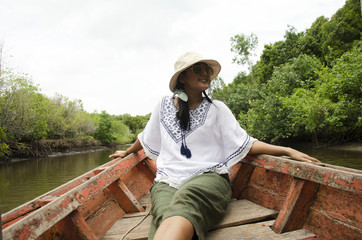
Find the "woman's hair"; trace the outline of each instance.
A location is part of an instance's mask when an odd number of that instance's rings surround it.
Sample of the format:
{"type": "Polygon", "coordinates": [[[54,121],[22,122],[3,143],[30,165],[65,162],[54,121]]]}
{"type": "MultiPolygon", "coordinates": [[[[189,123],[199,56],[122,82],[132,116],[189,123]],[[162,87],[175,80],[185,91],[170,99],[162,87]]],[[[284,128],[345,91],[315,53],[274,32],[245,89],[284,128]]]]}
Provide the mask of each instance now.
{"type": "MultiPolygon", "coordinates": [[[[180,120],[180,124],[182,129],[186,131],[187,130],[190,128],[190,119],[189,106],[187,100],[186,102],[178,98],[178,111],[176,114],[177,119],[180,120]]],[[[178,81],[177,79],[176,89],[184,91],[184,84],[182,83],[180,83],[179,79],[181,75],[185,75],[183,71],[179,76],[178,81]]],[[[208,102],[212,103],[212,101],[208,95],[207,96],[206,91],[203,91],[203,93],[208,102]]]]}

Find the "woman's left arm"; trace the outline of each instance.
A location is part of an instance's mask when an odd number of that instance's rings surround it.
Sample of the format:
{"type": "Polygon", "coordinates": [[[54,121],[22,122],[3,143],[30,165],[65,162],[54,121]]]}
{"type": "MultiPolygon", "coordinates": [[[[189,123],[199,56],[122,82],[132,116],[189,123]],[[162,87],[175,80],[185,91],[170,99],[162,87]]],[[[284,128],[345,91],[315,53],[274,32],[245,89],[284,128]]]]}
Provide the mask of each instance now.
{"type": "Polygon", "coordinates": [[[255,141],[252,146],[249,152],[249,154],[268,154],[278,156],[283,155],[287,155],[296,160],[302,161],[305,162],[319,162],[317,159],[310,156],[306,154],[289,147],[278,146],[270,144],[265,143],[261,141],[255,141]]]}

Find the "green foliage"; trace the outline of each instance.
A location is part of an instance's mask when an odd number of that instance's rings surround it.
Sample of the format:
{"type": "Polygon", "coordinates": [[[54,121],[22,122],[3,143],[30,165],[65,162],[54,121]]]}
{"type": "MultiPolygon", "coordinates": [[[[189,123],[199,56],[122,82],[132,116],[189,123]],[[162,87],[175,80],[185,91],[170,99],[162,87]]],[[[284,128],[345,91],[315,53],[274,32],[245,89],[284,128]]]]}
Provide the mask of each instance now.
{"type": "Polygon", "coordinates": [[[241,64],[250,63],[250,56],[252,55],[252,51],[256,48],[258,43],[258,39],[256,35],[252,33],[252,34],[248,36],[243,34],[235,35],[235,36],[231,38],[231,51],[235,53],[233,60],[234,63],[241,64]]]}
{"type": "Polygon", "coordinates": [[[282,102],[277,95],[274,96],[270,94],[271,95],[265,95],[260,99],[251,102],[251,107],[247,113],[241,112],[239,116],[239,121],[242,126],[247,130],[249,134],[261,140],[264,140],[274,142],[280,139],[288,138],[291,135],[289,122],[285,120],[287,116],[288,109],[285,109],[282,102]]]}
{"type": "Polygon", "coordinates": [[[362,130],[362,49],[362,42],[355,44],[352,50],[347,52],[339,58],[335,60],[334,65],[331,69],[326,69],[320,73],[321,77],[318,83],[316,90],[320,96],[329,100],[334,104],[334,113],[329,120],[331,122],[339,126],[338,130],[343,133],[343,138],[349,139],[360,135],[362,130]]]}
{"type": "Polygon", "coordinates": [[[216,92],[220,91],[225,88],[226,85],[225,84],[222,78],[218,77],[215,78],[215,79],[211,81],[210,86],[208,89],[208,95],[212,96],[213,97],[216,92]]]}
{"type": "Polygon", "coordinates": [[[87,112],[83,110],[83,106],[81,100],[76,100],[70,101],[67,97],[57,94],[52,98],[45,103],[47,107],[46,119],[47,121],[49,130],[48,131],[49,138],[55,139],[72,138],[77,138],[94,134],[96,130],[96,127],[92,120],[90,116],[87,112]]]}
{"type": "Polygon", "coordinates": [[[325,62],[330,66],[333,60],[340,57],[345,52],[350,50],[354,44],[355,41],[361,39],[362,25],[361,8],[361,4],[360,0],[347,0],[344,6],[335,13],[332,17],[330,21],[324,24],[322,30],[323,36],[322,51],[324,55],[325,62]]]}
{"type": "Polygon", "coordinates": [[[264,91],[274,93],[280,96],[284,96],[292,94],[296,89],[301,88],[310,89],[314,87],[315,80],[319,78],[318,73],[322,68],[323,66],[317,58],[303,54],[298,57],[294,58],[290,60],[285,64],[281,66],[275,68],[273,74],[272,78],[266,83],[264,91]]]}
{"type": "Polygon", "coordinates": [[[323,61],[323,52],[322,47],[324,34],[323,36],[323,28],[328,21],[327,17],[322,16],[318,18],[317,18],[310,28],[306,30],[305,35],[300,39],[301,49],[302,47],[302,52],[308,55],[315,56],[322,61],[323,61]]]}
{"type": "Polygon", "coordinates": [[[113,143],[124,144],[134,141],[138,133],[142,131],[151,115],[133,117],[127,114],[119,116],[112,116],[104,111],[100,114],[89,114],[83,108],[83,103],[79,100],[70,100],[66,97],[58,94],[51,98],[48,98],[41,94],[38,87],[34,85],[30,77],[24,74],[15,73],[7,68],[2,74],[0,80],[0,155],[4,154],[8,147],[5,141],[20,142],[32,142],[44,139],[85,139],[93,136],[98,140],[106,144],[113,143]]]}
{"type": "Polygon", "coordinates": [[[45,138],[47,133],[47,125],[42,113],[45,111],[43,104],[42,105],[43,96],[38,93],[38,87],[34,85],[28,76],[23,74],[15,74],[7,69],[6,69],[1,76],[0,103],[0,125],[4,130],[9,140],[14,140],[21,139],[28,140],[45,138]]]}
{"type": "Polygon", "coordinates": [[[149,119],[151,114],[148,114],[144,116],[138,116],[140,115],[134,116],[132,116],[128,114],[124,114],[119,116],[119,120],[121,120],[124,124],[128,126],[133,135],[133,141],[136,140],[137,136],[145,127],[149,119]]]}
{"type": "Polygon", "coordinates": [[[7,139],[6,134],[2,129],[0,125],[0,158],[4,156],[6,151],[7,150],[9,146],[6,143],[7,139]]]}
{"type": "Polygon", "coordinates": [[[297,33],[294,28],[289,28],[282,41],[266,45],[259,61],[254,65],[250,74],[240,73],[232,83],[216,91],[215,96],[225,102],[230,108],[242,126],[252,135],[261,140],[274,142],[292,138],[301,140],[326,141],[342,141],[359,140],[362,132],[362,42],[360,38],[361,26],[361,12],[359,1],[349,0],[330,20],[324,17],[318,18],[306,32],[297,33]]]}
{"type": "Polygon", "coordinates": [[[293,58],[298,57],[301,52],[301,45],[300,40],[304,33],[296,33],[296,29],[292,27],[289,27],[284,36],[285,41],[279,41],[275,43],[265,45],[264,49],[259,61],[257,63],[253,68],[253,73],[256,77],[260,84],[266,83],[271,77],[273,73],[275,67],[279,66],[285,63],[289,60],[293,58]]]}
{"type": "Polygon", "coordinates": [[[104,111],[103,110],[99,116],[98,124],[96,133],[95,134],[95,138],[99,140],[104,143],[110,143],[115,140],[115,137],[113,135],[111,130],[112,126],[112,120],[110,115],[104,111]]]}
{"type": "Polygon", "coordinates": [[[58,95],[50,99],[39,93],[39,87],[35,86],[29,76],[25,74],[20,74],[6,68],[2,73],[0,80],[0,125],[7,137],[7,141],[15,141],[24,142],[35,141],[45,139],[79,138],[93,134],[95,127],[88,113],[83,110],[82,102],[79,100],[70,101],[65,97],[58,95]]]}
{"type": "Polygon", "coordinates": [[[233,83],[229,84],[229,85],[219,89],[212,94],[214,98],[222,101],[229,106],[230,109],[237,118],[240,112],[246,113],[249,109],[251,103],[257,99],[260,99],[261,92],[258,86],[249,81],[249,77],[246,76],[245,73],[240,73],[236,78],[235,76],[233,83]]]}
{"type": "Polygon", "coordinates": [[[126,125],[122,122],[118,120],[113,120],[112,122],[111,131],[113,134],[113,135],[115,138],[114,142],[118,143],[119,144],[124,144],[132,142],[134,139],[134,134],[132,134],[128,126],[126,125]]]}

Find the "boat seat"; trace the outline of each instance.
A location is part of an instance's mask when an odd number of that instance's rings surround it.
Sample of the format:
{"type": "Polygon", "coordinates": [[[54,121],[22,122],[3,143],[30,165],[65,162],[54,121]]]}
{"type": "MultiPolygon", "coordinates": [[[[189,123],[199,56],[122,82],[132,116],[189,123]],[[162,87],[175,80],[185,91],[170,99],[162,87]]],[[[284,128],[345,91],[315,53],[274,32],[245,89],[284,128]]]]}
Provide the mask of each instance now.
{"type": "MultiPolygon", "coordinates": [[[[243,199],[244,200],[231,200],[224,218],[216,225],[212,229],[208,234],[206,239],[210,240],[225,239],[301,239],[310,237],[314,237],[314,234],[304,229],[299,230],[282,234],[276,234],[270,227],[274,222],[275,217],[277,216],[278,212],[258,205],[247,200],[243,199]]],[[[150,195],[147,194],[139,200],[141,205],[146,208],[146,212],[127,214],[121,219],[117,221],[101,239],[104,240],[118,240],[130,229],[134,227],[131,231],[127,233],[125,239],[147,239],[149,228],[152,220],[152,216],[148,214],[151,204],[150,195]]]]}

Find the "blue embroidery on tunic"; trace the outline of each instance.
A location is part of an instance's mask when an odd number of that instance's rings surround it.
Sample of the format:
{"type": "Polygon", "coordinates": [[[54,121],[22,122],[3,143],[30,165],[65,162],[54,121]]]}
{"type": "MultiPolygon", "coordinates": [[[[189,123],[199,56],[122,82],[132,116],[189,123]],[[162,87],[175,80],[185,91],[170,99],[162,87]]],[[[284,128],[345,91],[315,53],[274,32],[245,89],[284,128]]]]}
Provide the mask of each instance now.
{"type": "MultiPolygon", "coordinates": [[[[172,138],[176,143],[181,142],[182,138],[181,130],[179,125],[179,121],[176,117],[177,108],[174,105],[172,97],[163,97],[161,104],[160,116],[160,120],[162,124],[172,138]]],[[[200,127],[205,123],[207,115],[211,105],[212,104],[205,99],[204,98],[198,107],[190,111],[190,129],[184,133],[186,138],[189,135],[195,130],[200,127]]]]}
{"type": "Polygon", "coordinates": [[[226,162],[230,162],[229,161],[237,156],[242,153],[247,146],[250,141],[250,137],[248,134],[247,137],[243,144],[239,149],[229,156],[226,160],[226,162]]]}
{"type": "Polygon", "coordinates": [[[159,156],[159,152],[155,150],[154,150],[147,144],[146,143],[144,140],[144,133],[142,136],[142,142],[146,149],[152,154],[158,157],[159,156]]]}
{"type": "Polygon", "coordinates": [[[168,176],[165,172],[157,168],[157,174],[161,175],[162,176],[168,176]]]}
{"type": "Polygon", "coordinates": [[[208,168],[200,169],[196,171],[191,175],[194,175],[199,174],[205,172],[213,171],[218,168],[220,168],[227,165],[228,162],[242,153],[245,149],[249,143],[250,141],[250,137],[248,134],[247,137],[243,144],[238,150],[233,153],[228,157],[227,156],[226,162],[220,163],[217,164],[213,166],[208,168]]]}

